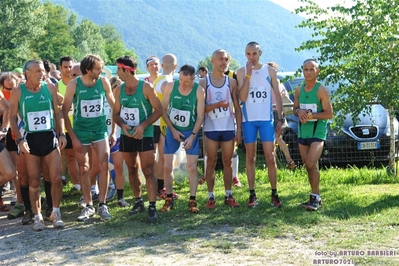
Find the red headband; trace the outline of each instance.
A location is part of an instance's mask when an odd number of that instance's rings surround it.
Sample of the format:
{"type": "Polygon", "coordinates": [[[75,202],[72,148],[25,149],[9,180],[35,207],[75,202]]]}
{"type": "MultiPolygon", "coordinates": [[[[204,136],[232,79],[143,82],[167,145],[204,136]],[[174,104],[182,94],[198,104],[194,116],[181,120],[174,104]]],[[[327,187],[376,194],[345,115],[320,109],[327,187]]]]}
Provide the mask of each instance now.
{"type": "Polygon", "coordinates": [[[119,68],[120,67],[127,70],[132,71],[132,72],[136,70],[136,69],[130,66],[127,66],[122,63],[118,63],[116,64],[119,68]]]}

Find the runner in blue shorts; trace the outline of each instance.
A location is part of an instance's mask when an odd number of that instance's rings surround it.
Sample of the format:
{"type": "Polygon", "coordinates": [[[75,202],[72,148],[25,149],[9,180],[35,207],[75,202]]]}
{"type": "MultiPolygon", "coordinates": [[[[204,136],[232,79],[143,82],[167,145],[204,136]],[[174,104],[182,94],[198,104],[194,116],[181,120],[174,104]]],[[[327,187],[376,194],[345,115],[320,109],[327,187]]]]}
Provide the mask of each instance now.
{"type": "Polygon", "coordinates": [[[272,190],[271,197],[271,205],[275,207],[281,207],[282,205],[277,193],[277,167],[274,154],[275,148],[275,133],[273,123],[272,98],[272,89],[276,99],[276,105],[279,121],[276,127],[276,134],[280,136],[283,122],[282,103],[276,72],[273,68],[259,61],[262,51],[259,44],[255,42],[249,42],[246,47],[245,54],[248,60],[245,67],[240,68],[237,72],[237,76],[239,92],[239,98],[243,103],[242,109],[243,121],[242,127],[243,127],[244,140],[246,152],[246,168],[250,194],[248,203],[248,207],[255,207],[257,204],[257,199],[255,191],[255,166],[256,146],[258,131],[261,140],[268,170],[268,175],[272,190]]]}
{"type": "Polygon", "coordinates": [[[167,195],[164,206],[162,207],[161,212],[169,211],[174,208],[173,189],[173,163],[174,153],[179,149],[181,141],[186,152],[187,163],[189,175],[190,188],[189,211],[194,214],[199,211],[196,200],[196,195],[198,183],[198,176],[197,165],[199,153],[198,137],[197,135],[200,130],[204,117],[205,94],[203,88],[194,82],[195,78],[195,68],[185,64],[180,70],[179,75],[179,80],[167,83],[164,91],[162,103],[164,111],[163,118],[167,125],[167,129],[164,150],[164,178],[167,195]]]}
{"type": "Polygon", "coordinates": [[[222,151],[223,171],[225,194],[224,204],[233,207],[239,207],[232,194],[232,182],[233,174],[232,163],[235,146],[235,141],[241,142],[241,127],[242,117],[237,95],[237,84],[236,80],[224,74],[225,70],[229,64],[230,56],[225,50],[220,49],[215,51],[212,55],[213,72],[200,81],[200,85],[204,87],[206,91],[205,106],[205,117],[203,130],[205,134],[206,141],[204,141],[207,158],[206,171],[205,170],[208,189],[208,201],[206,206],[209,210],[215,208],[215,197],[214,193],[215,177],[214,173],[217,161],[219,146],[222,151]],[[236,135],[235,126],[237,120],[238,135],[236,135]]]}

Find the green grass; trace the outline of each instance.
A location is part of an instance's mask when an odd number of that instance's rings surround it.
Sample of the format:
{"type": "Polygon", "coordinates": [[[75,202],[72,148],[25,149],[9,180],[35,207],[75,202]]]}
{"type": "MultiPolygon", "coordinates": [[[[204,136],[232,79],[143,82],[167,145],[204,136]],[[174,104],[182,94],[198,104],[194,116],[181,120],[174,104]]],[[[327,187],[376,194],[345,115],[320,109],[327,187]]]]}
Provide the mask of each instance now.
{"type": "MultiPolygon", "coordinates": [[[[184,254],[192,245],[197,245],[198,252],[216,251],[225,254],[234,254],[237,250],[260,260],[265,253],[252,248],[250,241],[258,241],[261,246],[268,247],[278,246],[287,253],[293,244],[296,249],[312,251],[305,256],[287,256],[283,263],[300,265],[304,263],[311,264],[312,259],[320,258],[312,253],[319,251],[337,252],[345,250],[393,250],[398,252],[398,240],[399,182],[398,178],[388,175],[384,168],[365,168],[347,167],[343,169],[335,167],[321,170],[321,182],[320,186],[323,205],[317,212],[309,212],[298,206],[302,202],[307,201],[310,189],[307,179],[306,170],[300,167],[293,171],[282,169],[278,171],[278,190],[284,206],[280,209],[270,207],[270,187],[266,171],[260,168],[256,173],[256,191],[260,204],[254,209],[247,209],[246,204],[249,196],[246,178],[244,156],[240,154],[240,177],[243,187],[233,189],[233,194],[241,206],[233,209],[223,205],[224,191],[221,171],[217,171],[215,188],[216,198],[216,209],[206,210],[207,192],[206,184],[198,187],[197,200],[200,210],[198,214],[188,213],[189,183],[182,175],[175,184],[175,191],[180,195],[173,210],[167,213],[159,213],[159,220],[153,225],[147,224],[145,213],[134,216],[128,216],[128,209],[118,208],[115,200],[109,203],[112,220],[101,224],[94,218],[84,225],[74,221],[79,213],[77,206],[78,196],[64,199],[62,207],[64,219],[77,229],[95,226],[97,231],[96,238],[103,239],[115,244],[118,249],[126,249],[145,240],[145,247],[140,251],[149,254],[164,247],[166,243],[171,251],[184,254]]],[[[385,265],[398,265],[399,257],[357,256],[341,256],[340,258],[352,258],[356,264],[385,265]]],[[[125,198],[132,204],[133,196],[130,187],[125,185],[125,198]]],[[[157,201],[157,209],[161,208],[164,201],[157,201]]]]}

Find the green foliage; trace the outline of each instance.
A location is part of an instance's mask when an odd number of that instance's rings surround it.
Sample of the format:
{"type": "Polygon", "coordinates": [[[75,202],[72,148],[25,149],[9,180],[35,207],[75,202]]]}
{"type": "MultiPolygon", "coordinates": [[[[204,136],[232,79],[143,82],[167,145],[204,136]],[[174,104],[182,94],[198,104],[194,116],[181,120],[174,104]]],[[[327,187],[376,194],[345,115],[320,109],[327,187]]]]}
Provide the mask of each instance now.
{"type": "Polygon", "coordinates": [[[9,70],[17,67],[21,67],[28,59],[47,59],[54,63],[58,64],[59,60],[62,56],[69,55],[80,61],[85,55],[90,53],[100,55],[104,60],[106,64],[114,64],[117,57],[127,54],[132,55],[137,58],[133,49],[127,49],[120,34],[113,25],[107,24],[103,27],[86,18],[78,23],[78,19],[77,15],[64,7],[60,5],[55,5],[48,1],[42,3],[37,0],[5,0],[0,2],[0,10],[2,10],[2,16],[0,16],[0,68],[4,70],[9,70]]]}
{"type": "MultiPolygon", "coordinates": [[[[398,1],[390,0],[376,0],[352,1],[354,6],[344,7],[339,5],[322,9],[310,0],[300,0],[306,4],[296,10],[296,14],[305,14],[310,18],[299,24],[299,28],[308,28],[313,30],[312,39],[305,42],[296,50],[301,51],[315,49],[321,54],[318,59],[322,67],[321,78],[325,77],[327,81],[340,86],[334,94],[334,108],[341,111],[337,121],[343,121],[345,114],[352,114],[355,118],[371,102],[379,102],[390,111],[391,132],[393,132],[393,110],[398,109],[399,77],[395,70],[399,68],[399,43],[398,39],[399,33],[399,14],[396,9],[398,1]]],[[[391,146],[395,145],[392,133],[391,146]]],[[[391,156],[391,167],[395,156],[391,156]]]]}
{"type": "Polygon", "coordinates": [[[35,44],[35,40],[44,33],[45,29],[44,28],[47,22],[47,14],[38,0],[2,0],[0,3],[1,16],[0,17],[0,68],[3,70],[22,66],[25,61],[38,56],[32,48],[35,44]]]}

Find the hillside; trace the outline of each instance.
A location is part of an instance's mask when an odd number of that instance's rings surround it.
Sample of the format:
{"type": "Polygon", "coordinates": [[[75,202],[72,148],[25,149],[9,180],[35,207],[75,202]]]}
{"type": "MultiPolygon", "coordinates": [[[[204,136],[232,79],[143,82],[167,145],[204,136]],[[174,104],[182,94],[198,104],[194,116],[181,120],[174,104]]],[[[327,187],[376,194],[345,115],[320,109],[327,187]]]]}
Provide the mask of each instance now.
{"type": "Polygon", "coordinates": [[[294,27],[302,21],[300,17],[267,0],[249,0],[245,1],[233,0],[207,0],[199,1],[177,0],[170,1],[164,0],[133,0],[129,1],[121,0],[87,0],[83,1],[71,0],[52,0],[53,3],[60,4],[75,12],[81,17],[86,17],[101,25],[108,23],[113,24],[121,33],[128,48],[134,48],[141,61],[140,67],[149,55],[156,55],[160,57],[167,53],[173,53],[178,57],[179,65],[190,64],[197,66],[198,62],[217,49],[222,48],[230,52],[233,57],[242,65],[246,62],[244,51],[246,44],[251,41],[256,41],[260,44],[263,51],[262,62],[275,61],[286,71],[298,69],[303,60],[314,55],[307,52],[298,53],[293,50],[309,37],[311,32],[294,27]]]}

